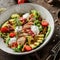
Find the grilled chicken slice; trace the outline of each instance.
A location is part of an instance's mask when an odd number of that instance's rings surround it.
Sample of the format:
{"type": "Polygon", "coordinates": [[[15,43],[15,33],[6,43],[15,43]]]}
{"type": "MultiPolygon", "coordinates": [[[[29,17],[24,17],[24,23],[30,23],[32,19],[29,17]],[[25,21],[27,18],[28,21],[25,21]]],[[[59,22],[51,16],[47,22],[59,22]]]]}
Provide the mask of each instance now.
{"type": "Polygon", "coordinates": [[[20,37],[19,39],[18,37],[17,44],[19,45],[23,45],[25,43],[26,39],[26,37],[20,37]]]}

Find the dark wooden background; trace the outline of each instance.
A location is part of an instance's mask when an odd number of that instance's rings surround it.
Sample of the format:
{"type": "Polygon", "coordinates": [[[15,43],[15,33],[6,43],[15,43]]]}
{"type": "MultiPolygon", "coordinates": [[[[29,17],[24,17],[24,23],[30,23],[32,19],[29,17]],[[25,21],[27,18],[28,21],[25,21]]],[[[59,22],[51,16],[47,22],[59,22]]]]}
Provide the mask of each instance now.
{"type": "MultiPolygon", "coordinates": [[[[52,5],[49,4],[43,0],[32,0],[32,3],[35,3],[43,6],[50,11],[50,12],[53,16],[55,23],[55,30],[53,35],[51,39],[47,45],[45,46],[43,46],[45,47],[35,53],[29,55],[21,56],[17,56],[8,54],[0,50],[0,60],[38,60],[38,59],[41,60],[46,60],[47,56],[51,53],[49,53],[53,47],[60,39],[60,20],[58,18],[58,11],[60,8],[60,6],[58,4],[52,5]],[[36,57],[37,59],[35,59],[35,55],[36,57]],[[40,58],[41,59],[39,59],[39,58],[40,58]]],[[[15,0],[0,0],[0,8],[3,8],[8,9],[12,6],[16,4],[15,0]]],[[[0,12],[0,14],[2,13],[4,12],[0,12]]]]}

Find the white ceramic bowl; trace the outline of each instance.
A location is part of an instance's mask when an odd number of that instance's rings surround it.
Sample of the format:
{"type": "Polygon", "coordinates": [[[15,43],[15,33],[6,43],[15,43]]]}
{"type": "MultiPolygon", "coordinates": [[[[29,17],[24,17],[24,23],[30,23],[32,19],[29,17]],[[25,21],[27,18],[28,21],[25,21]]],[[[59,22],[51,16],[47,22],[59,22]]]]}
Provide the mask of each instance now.
{"type": "Polygon", "coordinates": [[[18,53],[13,51],[13,50],[8,47],[7,46],[3,41],[2,37],[1,39],[0,37],[0,49],[8,53],[16,55],[23,55],[31,53],[36,51],[40,49],[47,44],[53,34],[54,30],[54,21],[52,16],[48,10],[41,6],[36,4],[28,3],[24,3],[26,4],[16,5],[15,5],[2,14],[0,16],[0,25],[5,21],[8,19],[10,19],[8,18],[12,15],[10,14],[17,13],[24,13],[28,12],[32,9],[37,9],[35,10],[39,11],[40,15],[49,22],[49,24],[51,27],[51,31],[49,35],[44,42],[44,44],[43,42],[40,46],[33,50],[28,52],[22,52],[18,53]]]}

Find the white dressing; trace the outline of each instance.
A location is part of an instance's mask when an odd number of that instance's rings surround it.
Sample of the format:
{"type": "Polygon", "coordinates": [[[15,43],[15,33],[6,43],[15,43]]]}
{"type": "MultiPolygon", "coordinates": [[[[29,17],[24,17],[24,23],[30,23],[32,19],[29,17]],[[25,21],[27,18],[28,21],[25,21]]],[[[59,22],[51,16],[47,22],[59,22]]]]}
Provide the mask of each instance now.
{"type": "Polygon", "coordinates": [[[31,29],[35,35],[38,35],[39,33],[39,28],[37,26],[33,25],[32,24],[31,29]]]}
{"type": "Polygon", "coordinates": [[[12,37],[14,38],[10,38],[9,44],[13,44],[11,43],[16,42],[16,37],[12,37]]]}
{"type": "Polygon", "coordinates": [[[15,32],[20,32],[22,30],[22,26],[18,26],[15,28],[15,32]]]}
{"type": "Polygon", "coordinates": [[[23,15],[23,18],[27,18],[31,15],[28,13],[27,13],[23,15]]]}

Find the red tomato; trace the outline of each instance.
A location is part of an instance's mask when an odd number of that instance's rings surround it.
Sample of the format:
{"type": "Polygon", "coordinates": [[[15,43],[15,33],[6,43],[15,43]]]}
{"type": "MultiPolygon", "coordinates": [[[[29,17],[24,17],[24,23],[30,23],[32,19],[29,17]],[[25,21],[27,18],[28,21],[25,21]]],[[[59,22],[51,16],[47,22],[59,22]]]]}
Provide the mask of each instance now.
{"type": "Polygon", "coordinates": [[[42,23],[42,27],[43,26],[47,27],[48,26],[48,22],[46,21],[42,21],[41,25],[42,23]]]}
{"type": "Polygon", "coordinates": [[[26,45],[25,44],[24,49],[27,51],[31,51],[32,49],[30,46],[26,45]]]}
{"type": "Polygon", "coordinates": [[[17,35],[13,32],[11,32],[10,35],[11,38],[17,35]]]}
{"type": "Polygon", "coordinates": [[[24,3],[26,1],[24,0],[18,0],[18,4],[24,3]]]}
{"type": "Polygon", "coordinates": [[[1,30],[2,33],[6,33],[10,30],[6,27],[2,27],[1,30]]]}
{"type": "Polygon", "coordinates": [[[1,32],[1,27],[0,30],[1,32]]]}
{"type": "Polygon", "coordinates": [[[13,42],[11,47],[14,48],[12,47],[17,47],[18,46],[17,42],[13,42]]]}

